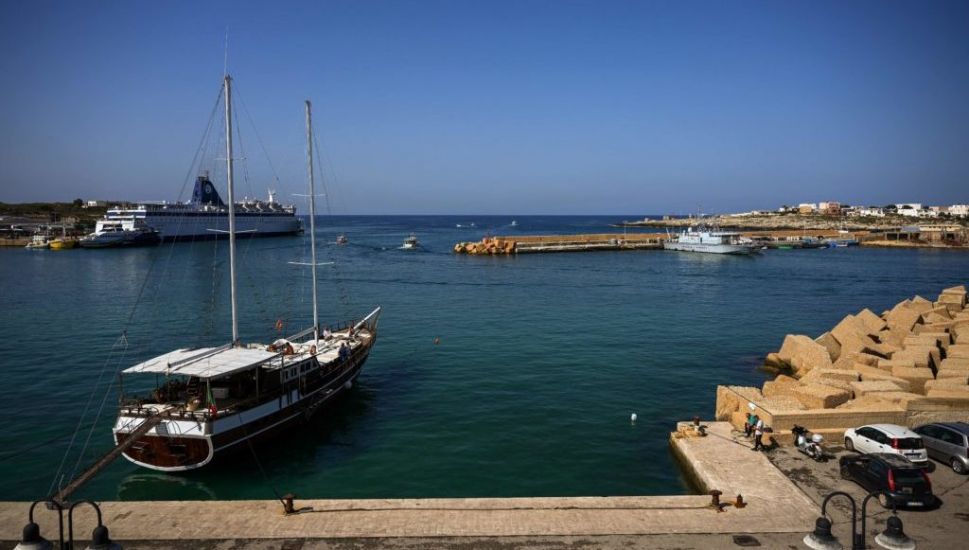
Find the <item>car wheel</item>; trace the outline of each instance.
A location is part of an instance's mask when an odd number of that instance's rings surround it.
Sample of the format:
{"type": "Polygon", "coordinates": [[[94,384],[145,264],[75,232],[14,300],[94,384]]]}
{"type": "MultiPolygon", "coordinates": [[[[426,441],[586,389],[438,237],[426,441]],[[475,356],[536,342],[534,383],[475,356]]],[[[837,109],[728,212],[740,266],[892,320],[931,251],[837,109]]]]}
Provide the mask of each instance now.
{"type": "Polygon", "coordinates": [[[969,472],[964,464],[957,458],[953,458],[951,464],[952,468],[954,472],[961,475],[969,472]]]}
{"type": "Polygon", "coordinates": [[[883,493],[878,495],[878,501],[880,505],[884,508],[888,509],[892,508],[892,499],[883,493]]]}
{"type": "Polygon", "coordinates": [[[845,446],[846,450],[850,452],[855,450],[855,448],[853,442],[850,438],[846,437],[845,440],[845,446]]]}
{"type": "Polygon", "coordinates": [[[842,479],[846,480],[850,480],[850,472],[847,466],[842,466],[840,469],[840,474],[842,479]]]}

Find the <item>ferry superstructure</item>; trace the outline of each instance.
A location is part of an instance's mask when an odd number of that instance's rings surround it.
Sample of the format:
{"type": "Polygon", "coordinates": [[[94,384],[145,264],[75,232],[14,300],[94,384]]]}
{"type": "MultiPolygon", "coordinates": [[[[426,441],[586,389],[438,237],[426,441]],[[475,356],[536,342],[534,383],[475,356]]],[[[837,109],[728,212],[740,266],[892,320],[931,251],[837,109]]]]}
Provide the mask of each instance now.
{"type": "MultiPolygon", "coordinates": [[[[157,230],[163,241],[211,239],[229,232],[228,207],[222,200],[206,172],[197,176],[191,202],[185,203],[181,202],[171,203],[140,203],[133,207],[114,207],[109,209],[102,221],[109,222],[120,222],[140,220],[147,226],[157,230]]],[[[240,237],[250,237],[288,235],[296,234],[302,231],[302,224],[296,216],[296,208],[292,205],[281,205],[271,191],[267,201],[248,199],[234,204],[236,232],[240,237]]]]}
{"type": "Polygon", "coordinates": [[[740,233],[721,231],[712,231],[701,228],[690,227],[684,232],[673,235],[662,244],[665,250],[721,254],[746,255],[756,253],[758,249],[754,243],[744,241],[740,233]]]}

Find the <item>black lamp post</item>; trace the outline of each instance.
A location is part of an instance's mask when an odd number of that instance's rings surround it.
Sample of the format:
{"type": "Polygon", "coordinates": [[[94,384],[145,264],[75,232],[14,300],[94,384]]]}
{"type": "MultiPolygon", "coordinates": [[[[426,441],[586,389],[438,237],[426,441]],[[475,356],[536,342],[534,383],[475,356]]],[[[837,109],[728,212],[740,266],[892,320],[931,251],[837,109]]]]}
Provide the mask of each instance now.
{"type": "MultiPolygon", "coordinates": [[[[858,530],[857,513],[857,505],[855,501],[848,493],[837,491],[826,496],[822,502],[821,515],[816,521],[816,526],[814,531],[804,537],[803,541],[805,545],[814,550],[843,550],[842,544],[831,534],[831,523],[826,514],[826,507],[831,497],[842,496],[848,499],[851,504],[852,512],[852,550],[864,550],[866,546],[865,538],[866,532],[866,511],[867,505],[871,498],[884,494],[890,497],[886,491],[876,491],[868,494],[862,502],[860,531],[858,530]]],[[[904,534],[901,519],[897,516],[895,506],[893,501],[892,506],[893,515],[887,520],[886,530],[875,537],[875,544],[889,550],[916,550],[915,542],[904,534]]]]}
{"type": "Polygon", "coordinates": [[[107,527],[103,525],[100,508],[92,501],[84,500],[73,503],[68,510],[68,539],[64,538],[64,507],[55,500],[40,500],[32,503],[29,510],[29,517],[27,525],[23,529],[22,541],[16,546],[14,550],[52,550],[55,545],[41,536],[39,526],[34,522],[33,513],[37,504],[44,503],[51,509],[56,509],[59,517],[59,542],[58,547],[62,550],[73,550],[74,546],[73,527],[73,511],[77,505],[87,503],[96,509],[98,524],[92,534],[92,541],[86,550],[122,550],[121,546],[110,540],[107,527]]]}

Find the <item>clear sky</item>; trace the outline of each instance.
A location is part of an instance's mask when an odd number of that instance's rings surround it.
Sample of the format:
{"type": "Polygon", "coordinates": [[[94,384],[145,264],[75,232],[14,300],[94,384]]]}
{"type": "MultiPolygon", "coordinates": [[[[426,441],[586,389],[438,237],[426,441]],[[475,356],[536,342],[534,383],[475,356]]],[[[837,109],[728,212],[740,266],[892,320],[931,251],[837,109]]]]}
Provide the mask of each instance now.
{"type": "MultiPolygon", "coordinates": [[[[915,201],[930,204],[969,202],[969,2],[721,1],[703,2],[478,0],[251,2],[66,2],[6,0],[0,7],[0,202],[76,199],[176,200],[220,87],[225,29],[229,27],[229,70],[280,179],[279,192],[284,199],[305,189],[302,101],[313,99],[335,214],[626,214],[735,211],[822,200],[872,204],[915,201]]],[[[271,173],[251,130],[245,127],[250,188],[260,196],[271,173]]]]}

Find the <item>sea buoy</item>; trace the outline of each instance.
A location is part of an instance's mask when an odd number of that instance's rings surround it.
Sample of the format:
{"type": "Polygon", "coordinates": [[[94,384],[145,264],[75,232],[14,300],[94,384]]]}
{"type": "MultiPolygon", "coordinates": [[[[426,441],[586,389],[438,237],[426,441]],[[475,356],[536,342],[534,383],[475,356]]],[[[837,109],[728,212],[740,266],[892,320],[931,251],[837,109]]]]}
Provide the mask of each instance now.
{"type": "Polygon", "coordinates": [[[636,413],[632,413],[630,417],[631,422],[635,423],[638,417],[636,413]]]}

